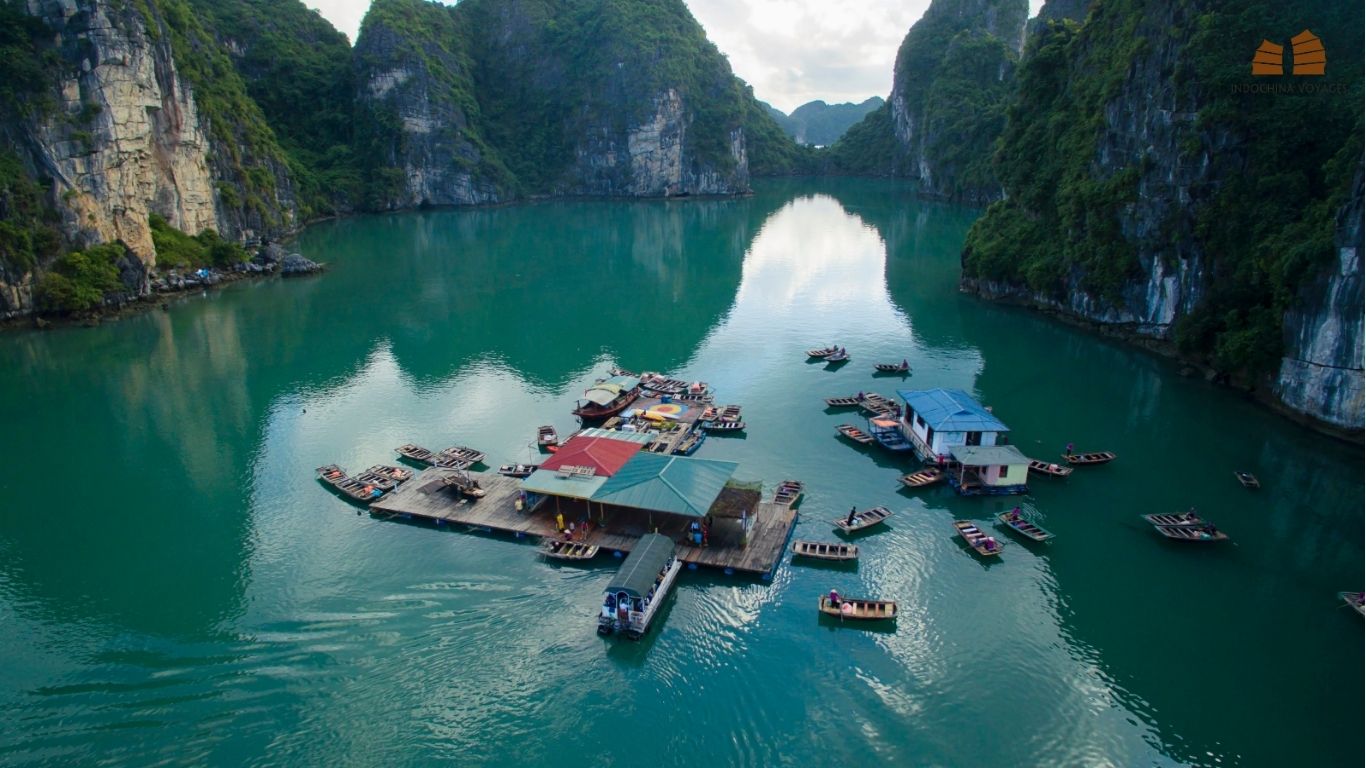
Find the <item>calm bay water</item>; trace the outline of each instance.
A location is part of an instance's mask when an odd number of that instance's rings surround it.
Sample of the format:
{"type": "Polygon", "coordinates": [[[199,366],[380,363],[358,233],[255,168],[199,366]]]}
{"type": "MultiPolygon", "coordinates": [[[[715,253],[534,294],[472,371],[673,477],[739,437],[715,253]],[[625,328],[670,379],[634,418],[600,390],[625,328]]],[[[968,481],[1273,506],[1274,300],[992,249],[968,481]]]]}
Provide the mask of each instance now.
{"type": "Polygon", "coordinates": [[[917,202],[906,186],[865,181],[768,183],[752,198],[730,201],[564,203],[359,218],[318,225],[299,238],[302,253],[332,266],[322,278],[244,284],[103,327],[0,336],[0,484],[5,510],[0,526],[0,763],[388,765],[885,764],[942,765],[1360,765],[1363,757],[1362,622],[1334,593],[1363,587],[1362,451],[1317,437],[1149,355],[1013,310],[957,294],[958,250],[976,211],[917,202]],[[723,401],[744,404],[748,437],[709,439],[699,456],[740,461],[739,479],[808,482],[796,536],[831,540],[829,520],[853,504],[897,510],[886,530],[863,537],[857,570],[780,566],[771,583],[686,571],[659,627],[639,644],[601,640],[592,629],[598,597],[616,561],[584,569],[540,563],[528,543],[370,519],[316,484],[312,468],[331,461],[353,470],[392,459],[399,443],[476,445],[495,463],[529,459],[536,424],[571,430],[570,401],[612,363],[710,380],[723,401]],[[851,416],[823,411],[822,397],[909,387],[964,387],[995,408],[1025,452],[1046,459],[1066,445],[1117,451],[1120,460],[1058,482],[1037,479],[1023,505],[1059,536],[1049,547],[1009,541],[999,563],[983,564],[957,542],[951,519],[987,521],[1016,501],[955,498],[948,490],[898,491],[902,459],[849,447],[832,430],[851,416]],[[841,628],[817,620],[815,597],[828,589],[900,600],[902,615],[894,632],[841,628]],[[1231,546],[1203,548],[1161,541],[1137,516],[1195,505],[1233,536],[1231,546]],[[804,361],[803,349],[839,340],[854,360],[836,372],[804,361]],[[874,379],[871,363],[908,358],[913,377],[874,379]],[[1235,468],[1259,474],[1261,492],[1241,488],[1235,468]]]}

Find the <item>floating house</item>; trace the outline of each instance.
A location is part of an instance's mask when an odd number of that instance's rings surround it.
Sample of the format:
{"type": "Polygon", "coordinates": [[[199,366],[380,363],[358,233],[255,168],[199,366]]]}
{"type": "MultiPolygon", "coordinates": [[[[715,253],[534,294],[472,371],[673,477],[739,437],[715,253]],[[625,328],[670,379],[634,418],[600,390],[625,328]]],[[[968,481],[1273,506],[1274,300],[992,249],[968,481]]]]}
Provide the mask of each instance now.
{"type": "Polygon", "coordinates": [[[978,446],[954,446],[949,453],[954,464],[947,473],[947,481],[961,495],[1005,495],[1026,493],[1030,459],[1012,445],[1000,445],[978,446]]]}
{"type": "Polygon", "coordinates": [[[927,462],[940,463],[952,460],[951,453],[956,446],[991,446],[1004,444],[1009,428],[962,390],[938,388],[927,390],[898,390],[898,394],[906,405],[901,420],[901,430],[919,458],[927,462]]]}

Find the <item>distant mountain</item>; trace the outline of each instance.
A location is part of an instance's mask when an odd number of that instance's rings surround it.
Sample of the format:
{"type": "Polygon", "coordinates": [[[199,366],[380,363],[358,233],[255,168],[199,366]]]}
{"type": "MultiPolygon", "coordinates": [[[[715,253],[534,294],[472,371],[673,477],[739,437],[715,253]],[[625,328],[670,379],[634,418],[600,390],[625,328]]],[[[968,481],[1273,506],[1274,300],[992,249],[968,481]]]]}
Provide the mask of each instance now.
{"type": "Polygon", "coordinates": [[[884,104],[884,99],[874,96],[858,104],[846,103],[832,105],[818,99],[800,106],[789,115],[765,103],[764,106],[783,130],[800,144],[827,146],[833,144],[853,125],[884,104]]]}

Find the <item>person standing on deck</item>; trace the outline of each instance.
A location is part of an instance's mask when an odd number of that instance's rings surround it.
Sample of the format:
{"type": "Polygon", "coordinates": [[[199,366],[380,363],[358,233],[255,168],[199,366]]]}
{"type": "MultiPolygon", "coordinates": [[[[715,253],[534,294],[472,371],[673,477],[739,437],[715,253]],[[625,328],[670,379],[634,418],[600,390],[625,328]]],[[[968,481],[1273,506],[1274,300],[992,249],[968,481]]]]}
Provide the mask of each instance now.
{"type": "Polygon", "coordinates": [[[1074,453],[1074,444],[1070,442],[1066,446],[1066,456],[1071,457],[1074,453]]]}
{"type": "Polygon", "coordinates": [[[850,508],[851,509],[847,517],[846,522],[846,526],[852,526],[854,523],[856,515],[856,506],[850,508]]]}
{"type": "Polygon", "coordinates": [[[562,532],[565,528],[564,518],[562,513],[557,512],[555,518],[556,524],[556,528],[557,532],[562,532]]]}

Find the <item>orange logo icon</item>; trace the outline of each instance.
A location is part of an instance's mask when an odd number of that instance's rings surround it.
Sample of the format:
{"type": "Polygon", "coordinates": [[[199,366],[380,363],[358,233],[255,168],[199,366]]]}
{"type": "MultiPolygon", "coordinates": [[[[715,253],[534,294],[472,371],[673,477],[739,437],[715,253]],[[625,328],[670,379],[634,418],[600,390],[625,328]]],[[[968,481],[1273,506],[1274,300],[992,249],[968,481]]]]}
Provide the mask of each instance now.
{"type": "MultiPolygon", "coordinates": [[[[1321,76],[1325,74],[1326,52],[1319,38],[1306,29],[1291,39],[1293,66],[1293,76],[1321,76]]],[[[1252,62],[1252,75],[1257,76],[1279,76],[1285,74],[1284,57],[1284,46],[1276,44],[1264,39],[1255,53],[1252,62]]]]}

